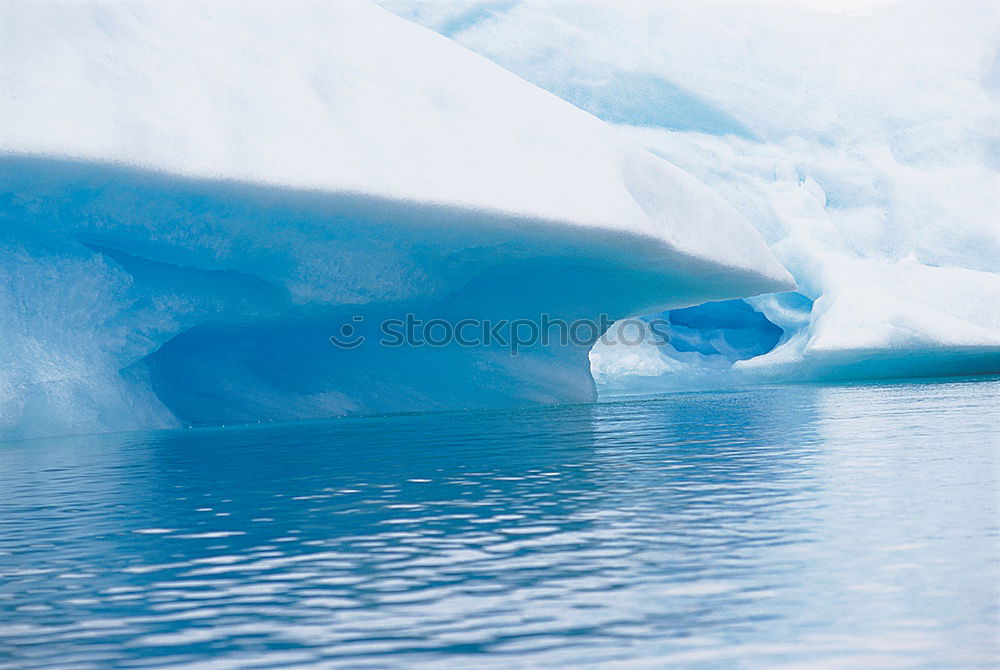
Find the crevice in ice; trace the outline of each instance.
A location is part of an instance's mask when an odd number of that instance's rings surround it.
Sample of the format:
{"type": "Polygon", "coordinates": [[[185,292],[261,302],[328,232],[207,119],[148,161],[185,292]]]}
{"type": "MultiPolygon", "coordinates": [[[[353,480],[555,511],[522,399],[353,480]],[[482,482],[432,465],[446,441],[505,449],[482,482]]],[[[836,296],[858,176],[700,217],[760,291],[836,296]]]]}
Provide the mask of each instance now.
{"type": "Polygon", "coordinates": [[[664,311],[641,318],[649,324],[655,324],[655,337],[649,337],[641,344],[624,344],[619,341],[598,342],[590,352],[591,369],[601,396],[706,387],[724,387],[738,382],[738,374],[733,374],[742,364],[777,353],[781,348],[804,338],[813,301],[796,291],[758,296],[751,298],[709,302],[690,307],[664,311]]]}
{"type": "Polygon", "coordinates": [[[493,1],[472,7],[452,18],[447,19],[441,26],[439,32],[448,37],[452,37],[461,31],[466,30],[485,20],[509,10],[518,4],[518,0],[491,0],[493,1]]]}
{"type": "Polygon", "coordinates": [[[666,344],[678,352],[696,352],[705,356],[721,356],[730,362],[752,358],[769,352],[779,343],[785,331],[767,319],[764,314],[756,310],[744,300],[737,299],[728,301],[712,302],[692,307],[667,311],[662,316],[669,322],[670,341],[666,344]]]}
{"type": "Polygon", "coordinates": [[[588,82],[578,86],[571,82],[551,82],[545,87],[575,105],[609,122],[644,127],[652,127],[680,131],[690,131],[713,135],[732,135],[747,139],[755,139],[755,135],[742,123],[706,99],[665,78],[640,72],[609,72],[599,84],[588,82]]]}

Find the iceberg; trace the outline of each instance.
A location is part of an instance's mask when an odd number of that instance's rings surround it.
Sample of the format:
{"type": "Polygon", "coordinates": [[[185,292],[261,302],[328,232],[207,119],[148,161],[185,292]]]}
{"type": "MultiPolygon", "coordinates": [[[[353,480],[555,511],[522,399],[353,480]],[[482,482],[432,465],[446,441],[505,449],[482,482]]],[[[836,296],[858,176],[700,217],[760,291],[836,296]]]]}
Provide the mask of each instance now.
{"type": "Polygon", "coordinates": [[[760,235],[727,201],[693,177],[597,118],[444,37],[363,0],[315,0],[183,3],[26,0],[0,3],[0,182],[0,439],[385,412],[590,400],[596,395],[586,345],[534,347],[515,357],[500,347],[332,346],[331,337],[342,332],[375,339],[380,321],[408,313],[440,319],[617,318],[788,290],[795,284],[760,235]]]}
{"type": "Polygon", "coordinates": [[[594,376],[603,395],[781,381],[949,375],[1000,372],[1000,39],[1000,5],[966,0],[945,5],[929,0],[832,2],[821,0],[608,3],[597,0],[543,3],[381,0],[383,6],[439,32],[614,125],[626,136],[681,167],[718,192],[754,226],[797,281],[797,291],[651,315],[671,321],[670,342],[662,346],[596,345],[591,354],[594,376]]]}

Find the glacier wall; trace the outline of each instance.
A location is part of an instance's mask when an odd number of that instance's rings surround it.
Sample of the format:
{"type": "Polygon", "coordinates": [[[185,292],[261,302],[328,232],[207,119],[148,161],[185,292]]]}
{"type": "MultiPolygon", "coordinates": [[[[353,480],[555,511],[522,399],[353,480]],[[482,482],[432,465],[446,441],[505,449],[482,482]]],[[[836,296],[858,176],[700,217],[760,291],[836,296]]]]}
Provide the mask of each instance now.
{"type": "Polygon", "coordinates": [[[619,127],[622,133],[691,173],[725,197],[757,229],[798,282],[798,294],[757,297],[746,302],[783,332],[775,347],[748,359],[733,359],[683,348],[596,346],[591,356],[595,378],[605,394],[787,380],[957,374],[1000,371],[1000,41],[1000,5],[982,2],[773,0],[751,3],[734,0],[611,3],[598,1],[532,3],[381,0],[383,6],[432,28],[619,127]]]}
{"type": "Polygon", "coordinates": [[[620,317],[794,288],[791,277],[735,208],[704,185],[594,117],[440,36],[360,0],[272,2],[55,2],[0,3],[0,123],[0,440],[69,433],[295,419],[346,414],[589,400],[596,395],[586,346],[535,347],[514,357],[498,347],[333,347],[329,338],[347,323],[374,341],[380,319],[411,313],[427,318],[515,319],[620,317]]]}

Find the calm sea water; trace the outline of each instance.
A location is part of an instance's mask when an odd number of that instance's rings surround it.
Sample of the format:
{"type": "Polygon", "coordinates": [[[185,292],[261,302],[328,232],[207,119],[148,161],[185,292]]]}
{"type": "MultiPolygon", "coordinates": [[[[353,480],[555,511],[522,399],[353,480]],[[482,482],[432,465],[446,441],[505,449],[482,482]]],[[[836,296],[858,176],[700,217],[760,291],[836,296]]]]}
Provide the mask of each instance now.
{"type": "Polygon", "coordinates": [[[743,392],[682,394],[648,400],[497,412],[445,413],[237,428],[67,438],[0,445],[0,666],[16,668],[180,667],[217,668],[858,667],[994,667],[1000,663],[998,493],[1000,380],[769,388],[743,392]]]}

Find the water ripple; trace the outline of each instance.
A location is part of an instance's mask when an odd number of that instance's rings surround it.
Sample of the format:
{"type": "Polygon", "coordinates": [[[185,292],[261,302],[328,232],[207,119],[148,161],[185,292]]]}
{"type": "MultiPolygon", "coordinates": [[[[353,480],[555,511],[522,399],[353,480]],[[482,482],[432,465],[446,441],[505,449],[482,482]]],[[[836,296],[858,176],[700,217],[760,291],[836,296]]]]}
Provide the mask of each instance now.
{"type": "Polygon", "coordinates": [[[0,665],[20,668],[117,667],[282,668],[286,667],[421,668],[818,666],[837,667],[990,667],[1000,662],[998,647],[998,443],[994,422],[1000,381],[972,383],[792,387],[741,392],[685,394],[634,402],[497,412],[448,413],[240,428],[70,438],[0,445],[0,665]]]}

